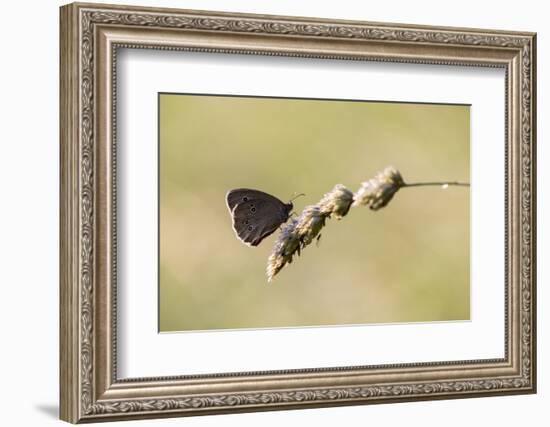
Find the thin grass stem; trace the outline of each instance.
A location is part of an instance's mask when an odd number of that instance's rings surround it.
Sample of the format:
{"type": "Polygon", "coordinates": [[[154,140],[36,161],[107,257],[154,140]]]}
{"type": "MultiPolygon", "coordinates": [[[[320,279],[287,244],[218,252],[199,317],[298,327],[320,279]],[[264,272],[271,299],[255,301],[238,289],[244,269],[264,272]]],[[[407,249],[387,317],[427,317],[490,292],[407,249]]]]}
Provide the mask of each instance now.
{"type": "Polygon", "coordinates": [[[450,182],[426,182],[410,183],[406,183],[402,185],[401,184],[401,188],[411,187],[430,186],[464,186],[469,187],[470,183],[452,181],[450,182]]]}

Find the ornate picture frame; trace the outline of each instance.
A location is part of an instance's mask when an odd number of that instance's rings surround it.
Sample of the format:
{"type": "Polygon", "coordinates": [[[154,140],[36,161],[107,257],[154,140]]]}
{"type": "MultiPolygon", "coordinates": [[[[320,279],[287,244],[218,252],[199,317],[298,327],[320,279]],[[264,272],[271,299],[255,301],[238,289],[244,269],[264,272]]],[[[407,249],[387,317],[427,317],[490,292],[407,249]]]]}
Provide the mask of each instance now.
{"type": "Polygon", "coordinates": [[[314,19],[76,3],[61,7],[60,120],[61,153],[60,288],[60,418],[71,423],[299,408],[530,393],[536,392],[536,101],[536,35],[532,33],[314,19]],[[166,377],[119,379],[117,375],[117,314],[116,155],[116,64],[118,48],[185,51],[405,63],[495,67],[505,69],[505,186],[505,326],[504,358],[496,359],[338,367],[166,377]]]}

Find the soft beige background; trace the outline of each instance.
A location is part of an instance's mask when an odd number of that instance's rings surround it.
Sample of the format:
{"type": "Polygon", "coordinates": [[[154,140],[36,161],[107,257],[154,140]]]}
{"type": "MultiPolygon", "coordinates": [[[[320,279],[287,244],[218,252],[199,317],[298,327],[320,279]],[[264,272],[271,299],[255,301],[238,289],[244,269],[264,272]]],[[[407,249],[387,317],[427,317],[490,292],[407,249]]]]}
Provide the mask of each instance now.
{"type": "Polygon", "coordinates": [[[469,319],[469,190],[465,188],[413,188],[401,190],[385,209],[374,213],[365,208],[354,208],[343,221],[329,220],[319,246],[309,246],[300,258],[282,270],[271,285],[266,283],[265,266],[277,233],[264,240],[258,248],[247,247],[235,238],[224,196],[230,188],[247,187],[265,190],[286,202],[295,191],[308,194],[294,202],[298,214],[305,205],[315,203],[338,182],[355,191],[360,183],[388,165],[396,165],[407,181],[460,180],[469,182],[469,106],[226,97],[162,94],[160,98],[160,330],[164,331],[426,321],[469,319]]]}

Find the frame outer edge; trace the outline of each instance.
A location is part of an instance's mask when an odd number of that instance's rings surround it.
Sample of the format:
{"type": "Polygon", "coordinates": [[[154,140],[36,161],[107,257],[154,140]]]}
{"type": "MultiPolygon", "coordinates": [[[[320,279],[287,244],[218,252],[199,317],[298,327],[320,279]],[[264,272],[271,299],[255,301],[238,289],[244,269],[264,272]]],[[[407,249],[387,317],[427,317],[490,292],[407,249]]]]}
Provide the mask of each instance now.
{"type": "Polygon", "coordinates": [[[537,32],[531,35],[530,47],[531,45],[531,73],[530,77],[531,87],[531,101],[530,105],[531,127],[531,228],[532,232],[531,239],[531,336],[531,387],[533,393],[537,393],[537,306],[537,203],[537,104],[537,32]]]}
{"type": "Polygon", "coordinates": [[[80,357],[79,346],[79,282],[78,278],[79,264],[79,246],[78,167],[79,163],[78,146],[78,124],[79,120],[78,107],[78,27],[77,10],[74,5],[60,6],[60,37],[59,42],[60,54],[59,73],[60,71],[59,90],[60,113],[59,122],[60,146],[60,261],[60,292],[59,297],[60,305],[59,344],[60,352],[59,356],[60,364],[59,376],[60,382],[60,396],[59,419],[75,424],[79,419],[79,361],[80,357]]]}
{"type": "MultiPolygon", "coordinates": [[[[90,22],[83,10],[87,5],[92,11],[131,11],[142,12],[162,10],[167,13],[196,13],[191,11],[79,3],[61,7],[60,55],[60,161],[61,165],[60,230],[60,418],[71,423],[193,415],[373,403],[390,402],[481,396],[503,394],[533,393],[536,389],[535,293],[536,215],[535,143],[536,34],[495,32],[496,36],[491,32],[468,30],[463,41],[452,39],[453,28],[425,27],[430,32],[446,31],[445,37],[425,37],[418,31],[419,40],[424,45],[474,45],[478,43],[509,49],[531,49],[517,64],[523,66],[522,59],[530,60],[529,72],[526,87],[520,82],[517,89],[521,95],[528,94],[522,111],[531,116],[526,120],[517,122],[523,131],[530,132],[530,137],[522,140],[530,151],[522,160],[528,162],[527,167],[516,172],[520,175],[525,172],[530,181],[526,186],[531,195],[525,194],[529,207],[524,218],[532,228],[526,234],[530,239],[526,250],[528,261],[524,301],[526,313],[521,335],[523,347],[516,346],[520,360],[526,360],[522,378],[497,378],[492,381],[476,378],[462,382],[472,390],[453,390],[453,384],[425,383],[417,391],[416,384],[397,384],[395,388],[379,386],[380,395],[363,394],[354,388],[342,389],[263,391],[259,394],[243,392],[218,395],[201,395],[179,398],[107,399],[98,399],[97,392],[97,352],[97,275],[95,271],[98,227],[97,216],[97,140],[95,116],[97,105],[95,37],[86,31],[90,22]],[[88,70],[88,59],[92,62],[93,71],[88,70]]],[[[262,15],[230,14],[196,11],[198,21],[185,27],[207,31],[229,31],[248,34],[256,31],[254,26],[243,28],[218,28],[215,18],[240,17],[263,25],[262,15]]],[[[303,23],[314,30],[326,21],[319,22],[315,19],[280,17],[270,18],[283,19],[296,37],[314,37],[296,24],[303,23]]],[[[332,33],[329,28],[320,28],[318,36],[337,41],[348,37],[362,39],[363,33],[332,33]]],[[[405,26],[406,33],[397,35],[398,42],[412,36],[416,40],[413,26],[405,26]]],[[[266,27],[265,33],[283,33],[279,27],[266,27]]],[[[112,16],[108,13],[102,20],[111,25],[112,16]]],[[[132,21],[131,25],[149,25],[146,18],[142,24],[132,21]]],[[[343,21],[334,21],[351,31],[343,21]]],[[[385,24],[390,31],[393,24],[385,24]]]]}
{"type": "Polygon", "coordinates": [[[349,26],[358,25],[362,26],[366,24],[377,27],[398,28],[412,30],[440,30],[444,28],[449,31],[463,31],[471,33],[498,35],[532,37],[536,32],[527,31],[507,30],[492,28],[482,28],[458,26],[442,26],[431,24],[415,24],[392,21],[372,21],[359,18],[353,19],[340,18],[336,19],[318,17],[307,15],[295,16],[291,15],[267,13],[261,13],[184,8],[178,7],[148,6],[138,5],[103,3],[104,2],[93,3],[86,1],[82,2],[78,1],[71,4],[83,9],[92,9],[108,11],[118,11],[123,10],[129,13],[173,14],[184,13],[198,17],[212,18],[251,18],[269,21],[276,20],[280,20],[297,23],[310,24],[339,24],[343,26],[349,26]]]}

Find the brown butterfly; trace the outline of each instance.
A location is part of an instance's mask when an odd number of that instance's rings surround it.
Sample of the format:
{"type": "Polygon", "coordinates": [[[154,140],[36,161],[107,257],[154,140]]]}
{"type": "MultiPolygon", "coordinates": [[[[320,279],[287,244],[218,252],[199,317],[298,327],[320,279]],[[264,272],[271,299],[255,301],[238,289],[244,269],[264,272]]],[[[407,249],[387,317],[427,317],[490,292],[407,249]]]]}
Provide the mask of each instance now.
{"type": "Polygon", "coordinates": [[[277,198],[267,193],[258,190],[250,189],[240,188],[231,190],[226,194],[226,203],[231,215],[233,224],[233,228],[237,236],[241,241],[250,246],[256,246],[265,238],[273,233],[279,226],[287,221],[294,205],[291,201],[285,204],[277,198]]]}

